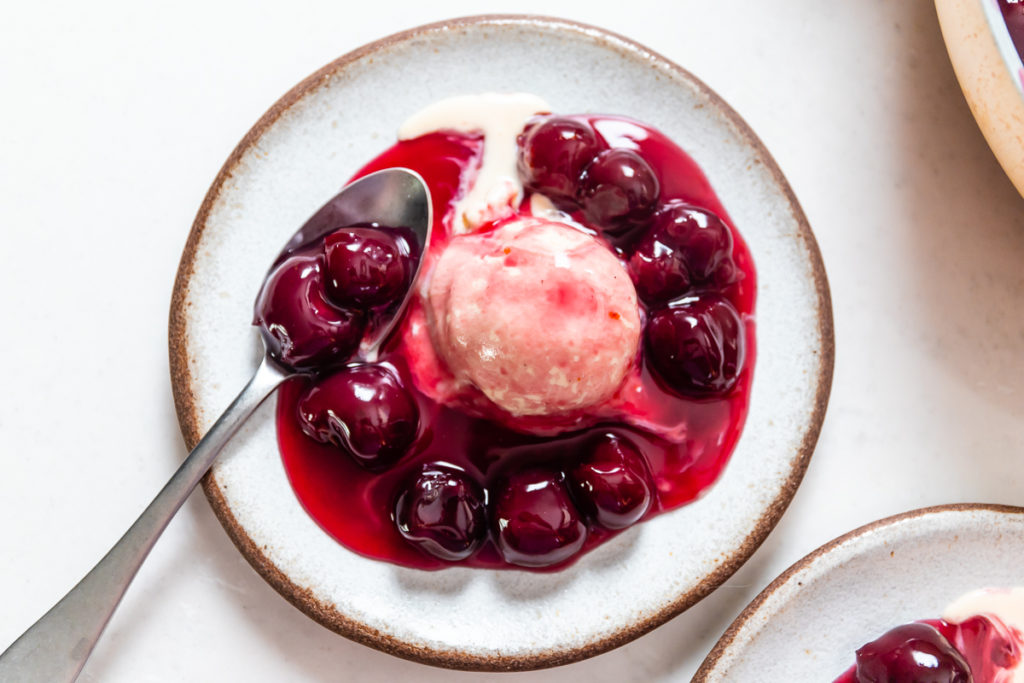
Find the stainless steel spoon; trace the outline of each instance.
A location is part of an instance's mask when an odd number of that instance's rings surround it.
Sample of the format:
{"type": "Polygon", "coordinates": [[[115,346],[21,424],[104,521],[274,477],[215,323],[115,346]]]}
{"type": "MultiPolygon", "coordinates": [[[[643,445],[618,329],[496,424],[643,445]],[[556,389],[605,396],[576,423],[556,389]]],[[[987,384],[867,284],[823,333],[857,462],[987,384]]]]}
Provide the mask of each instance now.
{"type": "MultiPolygon", "coordinates": [[[[222,448],[251,414],[292,373],[265,354],[253,377],[194,449],[148,507],[105,557],[63,598],[0,655],[0,682],[53,683],[75,680],[138,569],[169,522],[216,459],[222,448]]],[[[335,227],[358,224],[409,227],[418,241],[416,254],[421,256],[430,239],[431,207],[429,192],[420,175],[405,169],[390,169],[373,173],[350,184],[326,204],[299,230],[285,248],[285,255],[318,238],[335,227]]],[[[372,359],[399,319],[412,293],[412,287],[390,320],[376,328],[361,348],[364,356],[372,359]]],[[[417,258],[413,280],[423,259],[417,258]]]]}

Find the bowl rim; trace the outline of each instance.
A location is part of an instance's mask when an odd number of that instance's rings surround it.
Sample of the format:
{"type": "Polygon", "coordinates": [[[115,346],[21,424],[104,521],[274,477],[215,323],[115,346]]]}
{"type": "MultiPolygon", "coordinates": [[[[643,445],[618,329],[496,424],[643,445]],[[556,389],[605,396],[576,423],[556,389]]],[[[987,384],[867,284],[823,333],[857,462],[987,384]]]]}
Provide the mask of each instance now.
{"type": "Polygon", "coordinates": [[[776,592],[811,567],[821,558],[868,534],[893,526],[922,519],[932,515],[954,512],[992,512],[1004,514],[1024,515],[1024,507],[991,503],[953,503],[919,508],[879,519],[856,528],[829,541],[798,560],[779,575],[748,604],[725,631],[696,672],[691,683],[705,683],[715,670],[716,665],[729,650],[747,624],[776,592]]]}
{"type": "Polygon", "coordinates": [[[1014,43],[1007,24],[997,0],[977,0],[981,6],[988,26],[998,51],[1007,69],[1019,95],[1024,99],[1024,61],[1018,52],[1014,43]]]}
{"type": "Polygon", "coordinates": [[[636,41],[599,27],[560,18],[529,14],[485,14],[454,18],[410,28],[363,45],[338,58],[306,77],[275,102],[240,140],[219,171],[199,207],[184,248],[173,287],[169,318],[169,348],[171,383],[177,417],[187,448],[193,449],[202,436],[188,358],[188,292],[200,239],[220,192],[247,151],[289,109],[346,67],[381,49],[425,36],[457,29],[507,25],[569,32],[603,41],[608,47],[637,56],[679,75],[713,103],[763,163],[788,204],[797,225],[796,238],[805,248],[818,301],[813,303],[821,345],[808,426],[792,459],[787,478],[750,532],[701,582],[661,609],[605,637],[570,649],[555,649],[525,656],[492,655],[486,656],[453,649],[432,649],[410,644],[345,615],[318,599],[311,590],[297,585],[274,564],[237,521],[211,470],[202,478],[203,489],[216,517],[245,559],[285,599],[315,621],[346,638],[402,658],[429,665],[470,671],[523,671],[558,666],[586,659],[624,645],[670,620],[708,595],[741,567],[765,540],[789,505],[805,473],[819,437],[831,390],[835,351],[833,318],[829,285],[818,244],[798,200],[771,154],[746,122],[721,97],[689,71],[636,41]]]}

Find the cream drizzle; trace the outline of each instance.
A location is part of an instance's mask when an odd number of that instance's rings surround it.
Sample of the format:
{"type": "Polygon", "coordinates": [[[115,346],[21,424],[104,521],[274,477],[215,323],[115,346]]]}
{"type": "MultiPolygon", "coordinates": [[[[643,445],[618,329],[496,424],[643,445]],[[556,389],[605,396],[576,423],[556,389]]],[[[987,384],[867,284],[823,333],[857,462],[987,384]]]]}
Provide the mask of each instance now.
{"type": "MultiPolygon", "coordinates": [[[[1020,633],[1024,633],[1024,588],[1016,588],[1007,589],[986,588],[973,591],[958,598],[943,610],[942,618],[948,622],[958,624],[976,615],[993,615],[1005,624],[1020,633]]],[[[1019,665],[1013,669],[1013,683],[1024,683],[1024,666],[1019,665]]]]}
{"type": "Polygon", "coordinates": [[[414,138],[428,133],[448,130],[463,133],[478,133],[484,136],[484,147],[481,168],[469,192],[456,203],[453,229],[455,233],[471,232],[486,222],[510,215],[516,211],[523,196],[523,188],[516,169],[517,152],[516,139],[529,118],[537,114],[550,112],[550,107],[542,98],[526,93],[503,94],[495,93],[450,97],[431,104],[408,118],[399,129],[399,138],[403,140],[414,138]]]}

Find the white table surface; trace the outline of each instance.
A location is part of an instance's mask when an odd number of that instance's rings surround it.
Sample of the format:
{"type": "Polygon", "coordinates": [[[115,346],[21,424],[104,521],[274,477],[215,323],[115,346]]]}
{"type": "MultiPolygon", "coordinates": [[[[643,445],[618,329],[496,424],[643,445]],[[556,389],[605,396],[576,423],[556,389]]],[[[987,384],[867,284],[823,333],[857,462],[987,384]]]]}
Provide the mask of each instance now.
{"type": "MultiPolygon", "coordinates": [[[[687,681],[732,618],[781,570],[820,544],[867,521],[924,505],[968,501],[1024,504],[1021,469],[1024,412],[1024,202],[998,168],[969,112],[949,64],[931,2],[783,0],[735,3],[630,1],[628,11],[594,0],[560,4],[560,15],[609,28],[642,42],[695,72],[730,102],[761,136],[787,175],[818,237],[832,286],[837,342],[835,382],[824,432],[803,484],[781,523],[747,565],[708,599],[656,631],[611,653],[561,669],[514,675],[457,674],[405,662],[342,639],[314,623],[279,597],[236,552],[200,494],[193,495],[145,564],[80,679],[86,681],[313,681],[362,680],[687,681]]],[[[0,22],[0,351],[6,362],[0,387],[0,647],[6,646],[86,572],[130,524],[184,456],[168,383],[166,322],[173,276],[193,217],[209,184],[233,146],[271,103],[301,78],[350,49],[395,31],[447,17],[490,11],[548,13],[554,5],[536,0],[490,4],[463,1],[361,3],[355,14],[344,2],[185,2],[149,9],[139,2],[11,3],[0,22]]]]}

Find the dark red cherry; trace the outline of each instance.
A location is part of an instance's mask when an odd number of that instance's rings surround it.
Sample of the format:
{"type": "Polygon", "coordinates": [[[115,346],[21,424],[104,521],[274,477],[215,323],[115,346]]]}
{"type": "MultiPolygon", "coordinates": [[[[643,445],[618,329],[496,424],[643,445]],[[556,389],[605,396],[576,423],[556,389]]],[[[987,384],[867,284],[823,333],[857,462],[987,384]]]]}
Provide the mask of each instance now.
{"type": "Polygon", "coordinates": [[[479,485],[465,472],[452,466],[437,464],[425,464],[411,484],[400,493],[395,506],[395,523],[401,535],[407,540],[433,556],[452,561],[462,560],[473,554],[485,540],[487,532],[484,494],[479,485]]]}
{"type": "Polygon", "coordinates": [[[708,295],[700,298],[692,298],[654,312],[649,319],[645,332],[649,361],[656,373],[677,393],[698,398],[725,394],[733,388],[742,369],[745,355],[745,337],[743,324],[736,310],[727,300],[708,295]]]}
{"type": "Polygon", "coordinates": [[[599,153],[585,169],[580,180],[577,198],[587,220],[613,235],[622,232],[650,218],[657,204],[660,192],[660,184],[654,170],[640,155],[630,149],[614,148],[599,153]]]}
{"type": "Polygon", "coordinates": [[[692,285],[701,284],[721,288],[735,281],[737,271],[732,258],[733,241],[730,229],[714,213],[674,200],[657,213],[650,230],[638,243],[629,262],[630,270],[639,294],[644,301],[650,304],[663,303],[686,294],[692,285]]]}
{"type": "Polygon", "coordinates": [[[412,270],[408,243],[394,231],[371,228],[343,228],[328,235],[323,242],[326,266],[326,291],[331,300],[340,305],[356,308],[369,308],[388,304],[403,296],[408,287],[412,270]]]}
{"type": "Polygon", "coordinates": [[[332,444],[348,453],[356,462],[367,470],[378,471],[387,468],[401,458],[410,448],[416,439],[419,421],[419,414],[416,402],[392,371],[382,365],[360,365],[341,370],[319,380],[304,392],[298,403],[298,419],[303,432],[317,441],[332,444]]]}
{"type": "Polygon", "coordinates": [[[255,304],[255,324],[259,326],[268,351],[275,360],[293,369],[302,370],[346,362],[357,348],[362,338],[365,322],[360,312],[337,307],[325,299],[322,273],[323,265],[320,255],[301,255],[288,258],[272,271],[265,281],[255,304]]]}
{"type": "Polygon", "coordinates": [[[500,479],[491,490],[494,497],[491,515],[492,528],[498,549],[507,562],[525,567],[545,567],[565,561],[580,551],[586,539],[587,529],[565,486],[564,473],[540,468],[533,468],[514,472],[500,479]]]}
{"type": "Polygon", "coordinates": [[[606,433],[598,436],[588,445],[581,459],[577,462],[568,475],[571,491],[581,510],[602,526],[609,529],[621,529],[629,526],[641,519],[650,507],[652,500],[652,487],[648,470],[642,456],[636,446],[626,439],[611,433],[606,433]]]}
{"type": "Polygon", "coordinates": [[[972,679],[968,664],[963,657],[935,627],[922,623],[911,623],[891,630],[878,639],[857,649],[854,681],[858,683],[970,683],[972,679]]]}
{"type": "Polygon", "coordinates": [[[557,204],[564,206],[574,204],[580,177],[584,169],[604,147],[593,128],[585,122],[563,117],[545,117],[530,123],[518,139],[520,150],[518,165],[519,175],[526,188],[545,195],[557,204]]]}
{"type": "Polygon", "coordinates": [[[690,291],[692,282],[688,266],[683,252],[680,247],[661,237],[658,231],[653,230],[641,240],[630,257],[628,267],[639,297],[649,305],[661,304],[680,297],[690,291]]]}

